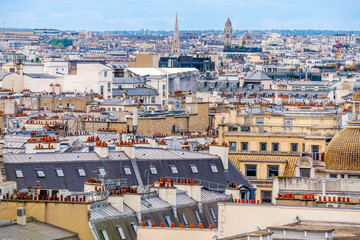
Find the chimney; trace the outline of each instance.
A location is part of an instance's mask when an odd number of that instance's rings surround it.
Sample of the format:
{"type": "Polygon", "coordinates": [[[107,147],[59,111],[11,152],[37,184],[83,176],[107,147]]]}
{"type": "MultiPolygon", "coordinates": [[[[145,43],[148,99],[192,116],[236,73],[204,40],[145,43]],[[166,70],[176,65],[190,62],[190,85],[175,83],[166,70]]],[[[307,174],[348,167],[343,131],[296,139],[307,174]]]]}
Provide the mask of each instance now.
{"type": "Polygon", "coordinates": [[[125,193],[123,199],[123,203],[124,203],[130,207],[130,208],[136,212],[140,212],[141,206],[141,194],[135,193],[125,193]]]}
{"type": "Polygon", "coordinates": [[[176,206],[176,187],[167,186],[169,187],[163,186],[165,187],[159,187],[158,189],[159,197],[163,200],[169,203],[170,205],[175,206],[176,206]]]}
{"type": "Polygon", "coordinates": [[[110,195],[108,199],[108,202],[112,204],[111,205],[121,212],[123,212],[124,198],[124,196],[120,195],[113,195],[115,196],[110,195]]]}
{"type": "Polygon", "coordinates": [[[137,133],[138,119],[138,109],[136,106],[133,110],[133,132],[134,134],[137,133]]]}
{"type": "Polygon", "coordinates": [[[133,146],[131,142],[120,142],[120,144],[119,142],[115,148],[115,151],[122,151],[131,159],[135,159],[135,146],[133,146]]]}
{"type": "Polygon", "coordinates": [[[236,183],[236,186],[234,187],[230,186],[225,189],[225,194],[227,195],[231,195],[233,199],[241,199],[240,189],[236,183]]]}
{"type": "Polygon", "coordinates": [[[19,207],[21,208],[17,208],[17,223],[18,225],[22,225],[25,226],[26,224],[26,211],[25,207],[19,207]]]}
{"type": "Polygon", "coordinates": [[[213,142],[209,147],[209,154],[216,155],[220,157],[222,161],[223,165],[223,166],[226,172],[228,169],[228,159],[229,149],[226,143],[224,141],[222,145],[217,145],[213,142]]]}
{"type": "Polygon", "coordinates": [[[187,192],[187,195],[194,199],[196,201],[200,202],[201,200],[201,193],[202,185],[195,183],[176,183],[175,186],[177,188],[186,192],[187,192]]]}
{"type": "Polygon", "coordinates": [[[94,148],[95,153],[97,153],[100,157],[101,158],[107,158],[109,154],[109,150],[107,144],[104,142],[96,142],[96,144],[94,148]]]}

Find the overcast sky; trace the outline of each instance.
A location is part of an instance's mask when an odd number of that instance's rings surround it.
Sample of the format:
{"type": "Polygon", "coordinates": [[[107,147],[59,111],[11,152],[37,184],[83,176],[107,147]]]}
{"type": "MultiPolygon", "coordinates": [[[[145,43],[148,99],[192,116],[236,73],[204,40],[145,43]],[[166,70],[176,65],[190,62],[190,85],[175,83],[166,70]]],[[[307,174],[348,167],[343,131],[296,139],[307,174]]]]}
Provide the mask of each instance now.
{"type": "Polygon", "coordinates": [[[200,0],[88,0],[84,1],[76,0],[0,0],[0,27],[35,28],[54,28],[62,30],[138,30],[142,29],[159,30],[173,30],[176,12],[178,13],[180,30],[198,30],[223,29],[227,16],[231,19],[234,29],[266,30],[271,29],[309,29],[332,30],[360,30],[360,0],[349,0],[345,1],[333,0],[200,0]]]}

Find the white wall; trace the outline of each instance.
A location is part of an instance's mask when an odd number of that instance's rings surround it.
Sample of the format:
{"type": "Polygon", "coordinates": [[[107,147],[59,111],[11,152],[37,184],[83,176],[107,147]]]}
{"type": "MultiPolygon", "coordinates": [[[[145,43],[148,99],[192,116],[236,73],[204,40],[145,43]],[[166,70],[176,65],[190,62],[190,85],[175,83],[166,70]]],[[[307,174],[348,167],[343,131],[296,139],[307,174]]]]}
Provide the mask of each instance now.
{"type": "Polygon", "coordinates": [[[293,223],[297,216],[301,220],[340,223],[338,222],[347,223],[353,223],[360,224],[360,209],[323,208],[319,207],[308,207],[269,205],[237,204],[235,203],[219,203],[218,232],[218,236],[223,237],[239,234],[255,230],[258,226],[262,229],[271,226],[282,225],[284,224],[293,223]]]}

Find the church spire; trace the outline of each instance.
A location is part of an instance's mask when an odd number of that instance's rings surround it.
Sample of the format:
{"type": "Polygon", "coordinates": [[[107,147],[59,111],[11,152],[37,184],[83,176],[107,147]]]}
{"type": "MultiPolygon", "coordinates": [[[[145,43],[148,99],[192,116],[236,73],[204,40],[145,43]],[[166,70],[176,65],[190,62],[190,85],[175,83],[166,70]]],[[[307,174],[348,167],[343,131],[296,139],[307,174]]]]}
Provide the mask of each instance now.
{"type": "Polygon", "coordinates": [[[233,31],[231,22],[229,18],[228,18],[225,24],[224,33],[224,48],[231,48],[232,46],[232,33],[233,31]]]}
{"type": "Polygon", "coordinates": [[[172,53],[176,54],[180,53],[180,42],[179,35],[178,22],[177,13],[176,16],[175,28],[172,44],[172,53]]]}

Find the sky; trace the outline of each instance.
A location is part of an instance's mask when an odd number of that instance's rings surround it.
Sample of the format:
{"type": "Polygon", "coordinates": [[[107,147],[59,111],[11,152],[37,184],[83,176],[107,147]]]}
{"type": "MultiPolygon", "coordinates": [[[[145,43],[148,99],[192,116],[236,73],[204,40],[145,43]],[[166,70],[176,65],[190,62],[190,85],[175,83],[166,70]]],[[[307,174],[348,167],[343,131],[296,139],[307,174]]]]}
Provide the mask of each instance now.
{"type": "Polygon", "coordinates": [[[139,30],[143,29],[156,30],[174,30],[175,15],[178,14],[180,30],[219,30],[224,28],[225,21],[229,17],[235,30],[261,30],[280,29],[287,30],[304,29],[327,30],[360,30],[360,0],[348,0],[344,1],[334,0],[85,0],[0,0],[0,28],[53,28],[61,30],[90,30],[95,31],[118,30],[139,30]]]}

